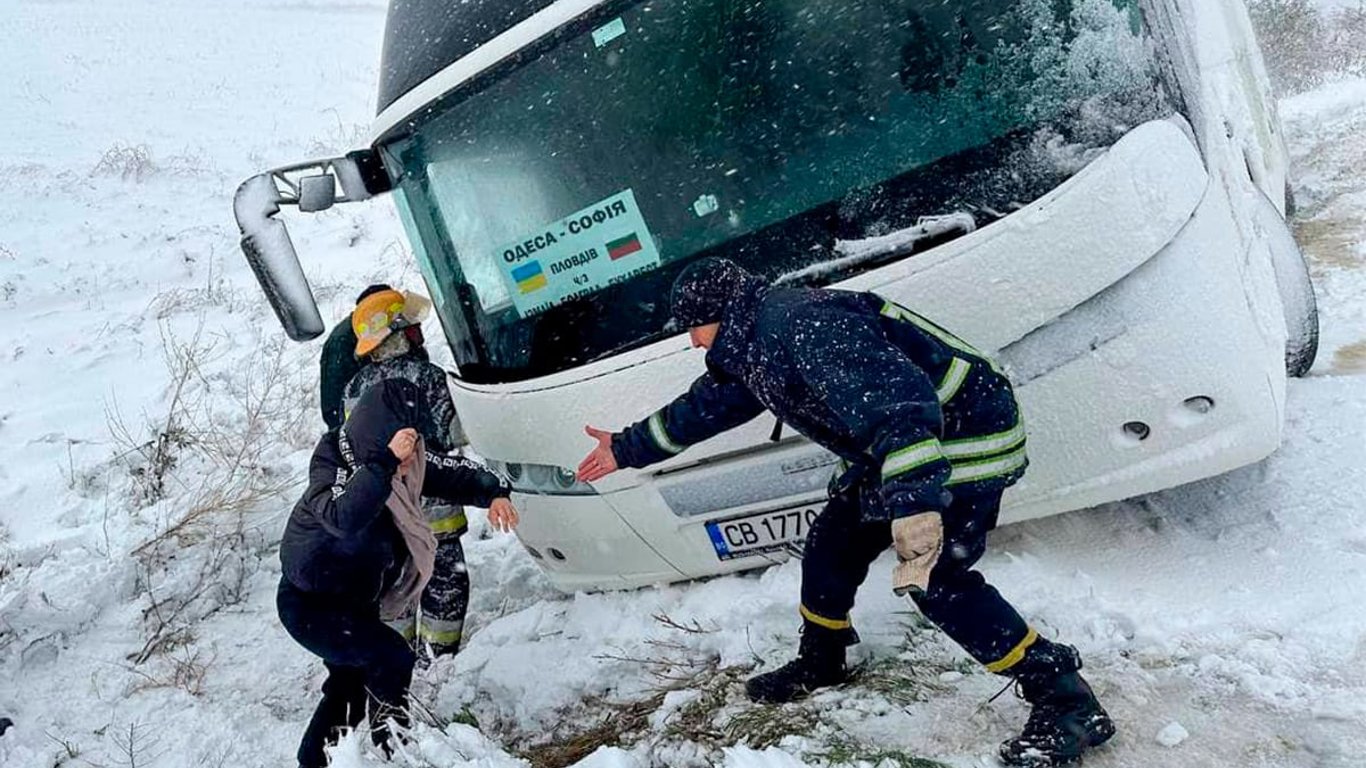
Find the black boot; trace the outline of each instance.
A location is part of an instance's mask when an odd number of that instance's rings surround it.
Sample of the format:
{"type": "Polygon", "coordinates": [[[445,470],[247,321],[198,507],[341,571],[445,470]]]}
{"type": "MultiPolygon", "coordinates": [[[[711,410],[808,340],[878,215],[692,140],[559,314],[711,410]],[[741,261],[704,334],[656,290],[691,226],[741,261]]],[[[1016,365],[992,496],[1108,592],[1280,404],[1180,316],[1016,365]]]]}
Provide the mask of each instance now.
{"type": "Polygon", "coordinates": [[[755,703],[784,703],[804,698],[818,688],[841,684],[848,678],[845,662],[845,648],[858,640],[853,630],[831,630],[807,621],[804,625],[797,658],[777,669],[751,678],[746,684],[746,693],[755,703]]]}
{"type": "Polygon", "coordinates": [[[1016,678],[1018,694],[1033,706],[1031,713],[1021,735],[1002,743],[1000,750],[1001,759],[1008,765],[1033,768],[1071,764],[1079,761],[1084,751],[1104,743],[1115,734],[1114,724],[1098,702],[1089,686],[1078,673],[1082,665],[1077,649],[1040,639],[1030,647],[1024,659],[1008,673],[1016,678]]]}

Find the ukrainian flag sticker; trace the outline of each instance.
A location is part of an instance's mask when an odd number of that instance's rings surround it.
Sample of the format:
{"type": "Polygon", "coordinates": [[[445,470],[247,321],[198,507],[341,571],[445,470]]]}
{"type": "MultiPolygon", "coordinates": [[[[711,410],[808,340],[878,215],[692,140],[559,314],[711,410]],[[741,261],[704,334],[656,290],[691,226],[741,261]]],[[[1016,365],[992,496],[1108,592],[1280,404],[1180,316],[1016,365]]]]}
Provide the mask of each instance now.
{"type": "Polygon", "coordinates": [[[511,274],[519,289],[522,294],[531,293],[547,286],[548,282],[539,261],[533,260],[512,270],[511,274]]]}

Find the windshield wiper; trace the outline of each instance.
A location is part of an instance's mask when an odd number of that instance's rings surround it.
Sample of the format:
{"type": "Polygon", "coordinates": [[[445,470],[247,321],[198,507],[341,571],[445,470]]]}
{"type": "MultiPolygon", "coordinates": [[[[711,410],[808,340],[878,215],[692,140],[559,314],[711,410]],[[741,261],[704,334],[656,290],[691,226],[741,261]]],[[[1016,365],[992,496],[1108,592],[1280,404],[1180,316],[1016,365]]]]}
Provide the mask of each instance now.
{"type": "Polygon", "coordinates": [[[875,266],[924,251],[977,230],[973,215],[959,211],[945,215],[921,217],[914,226],[876,237],[854,240],[837,240],[833,248],[837,258],[821,262],[784,274],[776,280],[776,284],[807,284],[825,282],[832,276],[859,267],[875,266]]]}

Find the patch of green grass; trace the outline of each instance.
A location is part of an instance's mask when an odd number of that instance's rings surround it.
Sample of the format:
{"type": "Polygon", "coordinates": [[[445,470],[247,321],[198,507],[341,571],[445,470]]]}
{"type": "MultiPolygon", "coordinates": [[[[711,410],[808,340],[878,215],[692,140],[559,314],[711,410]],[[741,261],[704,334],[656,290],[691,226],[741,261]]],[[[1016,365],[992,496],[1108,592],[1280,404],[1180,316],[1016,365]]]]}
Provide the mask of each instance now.
{"type": "Polygon", "coordinates": [[[890,766],[894,768],[952,768],[939,761],[915,755],[902,750],[883,749],[861,744],[845,737],[835,736],[826,742],[825,750],[808,753],[807,757],[821,761],[831,766],[867,764],[879,768],[890,766]]]}
{"type": "Polygon", "coordinates": [[[745,744],[754,749],[762,750],[777,744],[789,736],[810,736],[820,722],[817,712],[809,706],[761,706],[749,707],[731,716],[724,726],[724,733],[728,745],[745,744]]]}
{"type": "Polygon", "coordinates": [[[548,737],[529,744],[514,745],[511,751],[526,761],[534,768],[564,768],[580,761],[602,747],[629,747],[648,726],[649,715],[663,704],[664,694],[660,693],[645,699],[629,702],[610,702],[600,698],[585,701],[586,709],[606,713],[587,726],[579,725],[557,730],[548,737]]]}
{"type": "Polygon", "coordinates": [[[946,666],[919,664],[892,658],[875,660],[858,668],[851,677],[848,686],[880,695],[899,707],[927,701],[953,692],[953,687],[939,681],[939,674],[950,669],[946,666]]]}
{"type": "Polygon", "coordinates": [[[468,706],[465,706],[449,720],[451,723],[460,724],[479,729],[480,727],[477,717],[468,706]]]}

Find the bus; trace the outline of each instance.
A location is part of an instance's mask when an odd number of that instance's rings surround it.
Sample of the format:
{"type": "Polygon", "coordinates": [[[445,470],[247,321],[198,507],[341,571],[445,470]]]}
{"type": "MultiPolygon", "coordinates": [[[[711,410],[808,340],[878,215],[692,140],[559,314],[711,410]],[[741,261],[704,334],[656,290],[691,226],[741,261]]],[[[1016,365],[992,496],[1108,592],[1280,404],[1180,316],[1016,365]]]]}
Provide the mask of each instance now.
{"type": "Polygon", "coordinates": [[[1287,225],[1287,155],[1263,62],[1241,0],[400,0],[389,6],[372,139],[348,154],[267,171],[242,183],[234,202],[244,252],[290,338],[313,339],[326,329],[279,211],[313,212],[386,195],[396,206],[455,362],[449,385],[473,449],[512,480],[523,515],[520,540],[557,587],[567,590],[638,587],[757,568],[799,553],[806,528],[823,503],[836,458],[765,416],[645,470],[622,470],[589,486],[570,470],[592,446],[585,424],[617,429],[651,415],[704,370],[703,355],[669,319],[668,293],[676,274],[698,258],[723,255],[779,283],[876,292],[933,320],[997,359],[1017,386],[1029,436],[1031,471],[1007,494],[1003,523],[1085,508],[1206,478],[1264,459],[1281,442],[1288,375],[1304,375],[1314,360],[1318,324],[1307,269],[1287,225]]]}

